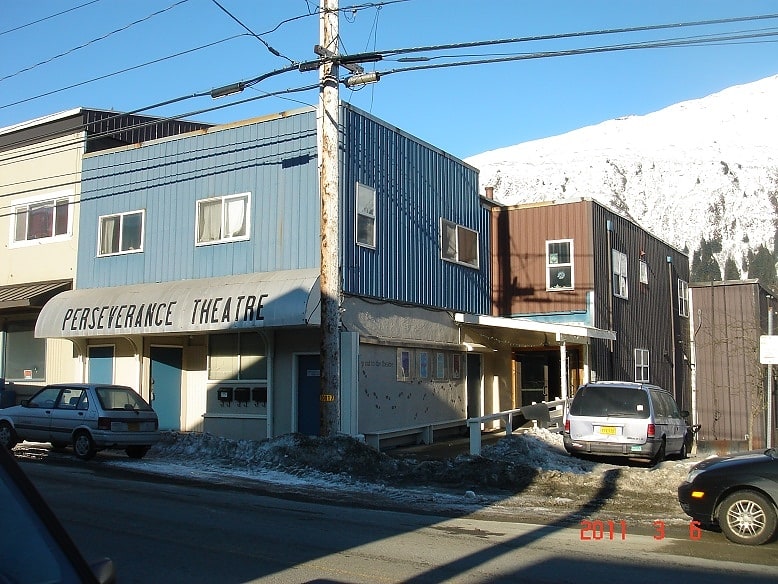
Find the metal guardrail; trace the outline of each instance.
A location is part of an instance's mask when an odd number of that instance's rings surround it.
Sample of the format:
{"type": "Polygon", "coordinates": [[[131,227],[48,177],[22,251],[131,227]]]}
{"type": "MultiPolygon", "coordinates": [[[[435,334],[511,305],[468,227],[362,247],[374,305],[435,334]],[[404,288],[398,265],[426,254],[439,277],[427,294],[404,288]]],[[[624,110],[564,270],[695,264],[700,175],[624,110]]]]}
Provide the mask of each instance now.
{"type": "Polygon", "coordinates": [[[551,402],[542,402],[516,409],[489,414],[476,418],[469,418],[467,421],[470,439],[470,455],[481,455],[481,436],[482,426],[485,422],[500,421],[505,429],[506,436],[513,433],[514,417],[521,417],[525,420],[536,420],[541,427],[561,426],[566,400],[558,400],[551,402]]]}

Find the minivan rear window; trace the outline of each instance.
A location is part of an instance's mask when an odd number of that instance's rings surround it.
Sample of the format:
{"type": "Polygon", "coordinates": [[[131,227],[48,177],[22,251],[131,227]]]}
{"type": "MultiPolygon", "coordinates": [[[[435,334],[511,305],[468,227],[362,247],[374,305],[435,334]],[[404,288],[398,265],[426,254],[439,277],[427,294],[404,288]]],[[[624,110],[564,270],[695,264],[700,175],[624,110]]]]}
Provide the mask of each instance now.
{"type": "Polygon", "coordinates": [[[644,419],[649,417],[650,411],[647,391],[615,386],[602,387],[594,386],[583,386],[576,393],[570,408],[570,414],[578,416],[591,416],[602,417],[606,416],[644,419]]]}

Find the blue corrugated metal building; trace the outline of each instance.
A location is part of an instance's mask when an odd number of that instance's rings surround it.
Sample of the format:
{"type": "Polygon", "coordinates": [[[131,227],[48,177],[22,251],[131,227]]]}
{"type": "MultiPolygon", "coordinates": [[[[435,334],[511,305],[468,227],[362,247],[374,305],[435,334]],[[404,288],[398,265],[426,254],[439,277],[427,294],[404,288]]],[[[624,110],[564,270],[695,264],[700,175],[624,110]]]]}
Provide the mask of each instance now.
{"type": "MultiPolygon", "coordinates": [[[[318,433],[320,401],[319,374],[319,336],[320,203],[315,109],[307,108],[84,156],[76,282],[73,290],[58,295],[45,306],[37,322],[36,335],[73,341],[82,379],[130,384],[152,400],[164,429],[204,431],[235,438],[261,439],[291,432],[318,433]]],[[[454,313],[488,314],[490,307],[490,216],[487,202],[478,195],[478,171],[436,148],[350,106],[342,105],[340,156],[340,239],[342,348],[341,431],[375,440],[420,429],[426,432],[463,423],[472,404],[481,401],[482,364],[463,341],[454,313]]]]}

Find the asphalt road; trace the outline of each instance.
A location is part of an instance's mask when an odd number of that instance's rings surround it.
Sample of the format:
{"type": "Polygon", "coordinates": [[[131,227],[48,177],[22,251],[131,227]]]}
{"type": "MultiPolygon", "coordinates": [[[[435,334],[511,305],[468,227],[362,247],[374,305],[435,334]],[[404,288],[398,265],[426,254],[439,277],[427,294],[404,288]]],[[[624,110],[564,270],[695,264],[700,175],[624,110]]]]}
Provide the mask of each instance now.
{"type": "Polygon", "coordinates": [[[581,583],[627,582],[631,584],[664,582],[763,583],[778,581],[778,544],[753,548],[732,545],[717,534],[703,533],[698,540],[682,530],[669,532],[659,539],[650,533],[642,535],[617,522],[569,527],[553,521],[545,525],[367,509],[347,501],[340,505],[322,504],[261,495],[248,488],[230,488],[118,471],[99,464],[49,460],[20,462],[90,561],[107,555],[115,561],[120,583],[243,583],[247,582],[316,583],[570,582],[581,583]]]}

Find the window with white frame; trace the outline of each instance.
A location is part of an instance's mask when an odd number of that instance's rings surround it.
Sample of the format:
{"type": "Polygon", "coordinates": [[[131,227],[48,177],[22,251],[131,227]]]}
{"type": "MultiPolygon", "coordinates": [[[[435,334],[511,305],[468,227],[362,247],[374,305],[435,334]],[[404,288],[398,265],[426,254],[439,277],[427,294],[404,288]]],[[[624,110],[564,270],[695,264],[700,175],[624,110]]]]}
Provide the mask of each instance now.
{"type": "Polygon", "coordinates": [[[649,351],[646,349],[634,349],[635,371],[635,382],[650,382],[649,357],[649,351]]]}
{"type": "Polygon", "coordinates": [[[196,217],[196,245],[202,245],[233,241],[245,240],[249,238],[250,232],[249,220],[250,202],[250,193],[242,193],[240,194],[197,200],[196,217]]]}
{"type": "Polygon", "coordinates": [[[679,315],[683,317],[689,317],[689,299],[688,282],[678,279],[678,301],[679,315]]]}
{"type": "Polygon", "coordinates": [[[546,289],[555,291],[562,290],[574,290],[573,252],[573,240],[569,239],[565,240],[556,240],[546,241],[546,289]]]}
{"type": "Polygon", "coordinates": [[[639,279],[640,283],[646,285],[649,283],[648,276],[648,263],[644,260],[642,258],[639,262],[639,279]]]}
{"type": "Polygon", "coordinates": [[[360,183],[356,183],[356,242],[360,245],[375,248],[376,201],[376,190],[360,183]]]}
{"type": "Polygon", "coordinates": [[[104,216],[99,217],[99,235],[98,252],[99,256],[138,252],[142,251],[144,227],[144,211],[143,210],[104,216]]]}
{"type": "Polygon", "coordinates": [[[441,255],[443,259],[476,268],[480,267],[479,266],[478,232],[472,230],[443,219],[441,219],[441,255]]]}
{"type": "Polygon", "coordinates": [[[71,198],[69,193],[58,193],[51,196],[39,197],[15,204],[13,208],[13,224],[11,234],[11,245],[20,245],[32,242],[38,243],[58,240],[70,237],[72,220],[70,210],[71,198]]]}
{"type": "Polygon", "coordinates": [[[618,297],[628,299],[627,259],[627,255],[614,249],[612,252],[613,288],[613,294],[618,297]]]}

